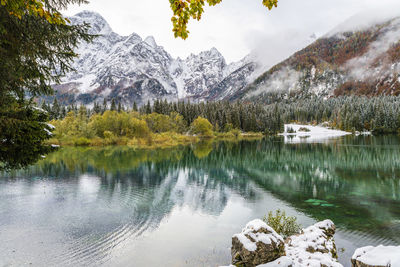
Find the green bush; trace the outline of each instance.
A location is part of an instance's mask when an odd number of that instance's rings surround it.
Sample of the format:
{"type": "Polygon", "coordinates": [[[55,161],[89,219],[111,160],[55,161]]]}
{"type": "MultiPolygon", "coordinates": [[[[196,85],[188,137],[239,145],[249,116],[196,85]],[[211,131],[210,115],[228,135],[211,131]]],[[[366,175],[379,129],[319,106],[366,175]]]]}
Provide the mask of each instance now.
{"type": "Polygon", "coordinates": [[[207,137],[212,137],[213,135],[213,127],[211,123],[206,119],[201,117],[198,117],[191,125],[191,129],[192,133],[202,136],[207,137]]]}
{"type": "Polygon", "coordinates": [[[229,132],[236,138],[240,138],[239,137],[241,133],[242,132],[238,129],[233,129],[229,132]]]}
{"type": "Polygon", "coordinates": [[[295,217],[287,217],[285,211],[277,210],[275,213],[275,215],[271,212],[268,213],[268,217],[264,216],[263,220],[279,234],[283,236],[285,238],[294,234],[296,234],[300,232],[301,228],[299,224],[297,224],[297,218],[295,217]]]}
{"type": "Polygon", "coordinates": [[[113,145],[117,144],[118,138],[110,131],[104,131],[103,136],[104,134],[105,143],[108,145],[113,145]]]}
{"type": "Polygon", "coordinates": [[[91,141],[88,139],[84,137],[78,137],[80,138],[76,138],[74,141],[74,145],[77,146],[86,146],[90,145],[91,141]]]}
{"type": "Polygon", "coordinates": [[[234,129],[234,128],[232,123],[226,123],[224,127],[224,132],[229,132],[234,129]]]}

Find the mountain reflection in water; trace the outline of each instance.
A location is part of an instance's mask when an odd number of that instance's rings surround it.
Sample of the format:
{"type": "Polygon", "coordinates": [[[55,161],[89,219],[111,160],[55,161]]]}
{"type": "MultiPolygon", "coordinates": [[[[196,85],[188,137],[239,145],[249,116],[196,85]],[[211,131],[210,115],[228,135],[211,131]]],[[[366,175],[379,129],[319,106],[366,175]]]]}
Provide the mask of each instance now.
{"type": "Polygon", "coordinates": [[[261,217],[269,211],[279,208],[287,209],[289,214],[298,216],[304,227],[314,221],[328,218],[334,221],[339,229],[338,246],[348,249],[341,261],[347,262],[354,246],[376,244],[400,244],[400,139],[396,137],[357,137],[350,136],[333,140],[326,144],[284,144],[283,138],[273,138],[260,141],[245,141],[234,143],[203,143],[190,147],[162,150],[134,150],[127,147],[95,148],[64,148],[27,169],[2,174],[0,181],[0,240],[7,240],[0,247],[0,264],[93,265],[103,264],[119,266],[136,265],[158,266],[162,263],[170,266],[195,265],[216,265],[229,263],[229,249],[231,235],[239,231],[248,220],[261,217]]]}

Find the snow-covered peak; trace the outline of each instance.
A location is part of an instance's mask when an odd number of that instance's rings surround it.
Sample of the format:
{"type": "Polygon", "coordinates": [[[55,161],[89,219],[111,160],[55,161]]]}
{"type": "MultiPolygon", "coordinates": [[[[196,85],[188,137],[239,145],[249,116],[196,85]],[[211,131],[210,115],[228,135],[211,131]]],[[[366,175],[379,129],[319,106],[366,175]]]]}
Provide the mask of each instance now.
{"type": "Polygon", "coordinates": [[[91,25],[90,33],[93,34],[105,35],[113,33],[112,29],[104,18],[98,13],[90,11],[85,10],[77,14],[71,18],[73,24],[79,24],[85,22],[91,25]]]}
{"type": "Polygon", "coordinates": [[[214,47],[209,50],[200,52],[200,54],[198,56],[201,58],[206,58],[223,59],[225,62],[225,60],[222,54],[214,47]]]}
{"type": "MultiPolygon", "coordinates": [[[[85,22],[91,25],[90,33],[101,35],[89,43],[83,42],[77,50],[79,57],[72,65],[78,71],[69,73],[63,80],[63,84],[57,87],[58,92],[69,95],[69,99],[73,99],[82,103],[87,104],[113,98],[117,98],[128,105],[134,101],[139,105],[157,99],[180,99],[188,97],[198,100],[207,98],[210,91],[218,85],[232,71],[241,67],[245,62],[240,62],[228,68],[224,58],[220,52],[215,48],[192,55],[183,60],[179,58],[175,59],[161,46],[157,44],[153,36],[148,36],[143,40],[136,32],[126,36],[121,36],[114,32],[104,18],[96,12],[83,11],[70,18],[72,24],[81,24],[85,22]]],[[[240,79],[246,80],[243,74],[240,79]]]]}
{"type": "Polygon", "coordinates": [[[157,46],[157,44],[153,36],[149,36],[145,38],[144,42],[151,46],[151,47],[156,48],[157,46]]]}
{"type": "Polygon", "coordinates": [[[209,52],[212,56],[221,57],[222,57],[222,54],[214,47],[212,47],[209,51],[209,52]]]}
{"type": "Polygon", "coordinates": [[[142,42],[142,38],[137,34],[135,33],[130,34],[132,35],[126,36],[128,37],[124,40],[124,44],[125,46],[128,45],[136,44],[142,42]]]}

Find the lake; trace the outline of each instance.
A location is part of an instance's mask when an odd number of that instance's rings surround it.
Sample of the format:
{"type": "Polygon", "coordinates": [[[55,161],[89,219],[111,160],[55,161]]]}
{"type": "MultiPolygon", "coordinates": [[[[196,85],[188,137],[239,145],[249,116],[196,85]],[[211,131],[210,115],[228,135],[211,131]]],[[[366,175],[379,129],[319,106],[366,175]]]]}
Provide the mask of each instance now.
{"type": "Polygon", "coordinates": [[[214,266],[230,263],[231,236],[241,231],[247,222],[277,209],[285,210],[288,215],[296,216],[303,228],[326,218],[335,222],[338,229],[335,237],[341,263],[350,266],[350,258],[356,247],[368,245],[400,245],[400,137],[347,136],[318,143],[288,143],[281,137],[253,141],[206,143],[172,149],[145,151],[121,147],[99,148],[63,148],[49,155],[35,165],[23,170],[0,174],[0,266],[16,265],[53,266],[214,266]]]}

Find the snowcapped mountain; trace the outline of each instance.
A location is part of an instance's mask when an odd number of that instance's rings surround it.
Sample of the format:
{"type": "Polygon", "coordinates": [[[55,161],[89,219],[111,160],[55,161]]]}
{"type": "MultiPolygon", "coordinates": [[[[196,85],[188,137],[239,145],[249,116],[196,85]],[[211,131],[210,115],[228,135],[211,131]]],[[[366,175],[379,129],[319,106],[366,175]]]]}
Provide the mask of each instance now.
{"type": "Polygon", "coordinates": [[[229,87],[229,92],[233,92],[238,85],[245,86],[250,82],[248,78],[255,71],[256,65],[246,59],[228,65],[218,50],[214,48],[196,55],[190,55],[187,59],[174,58],[160,46],[151,35],[143,40],[139,35],[133,33],[128,36],[121,36],[115,33],[102,16],[94,12],[84,11],[70,18],[73,24],[86,22],[91,24],[90,33],[100,35],[91,43],[82,43],[78,49],[79,58],[72,64],[76,71],[68,74],[60,85],[55,85],[57,98],[66,104],[76,101],[89,105],[95,101],[100,102],[105,98],[109,100],[114,98],[128,105],[134,101],[140,104],[156,99],[164,99],[171,100],[184,99],[205,100],[211,98],[220,99],[228,94],[220,91],[229,87]],[[240,70],[248,64],[252,65],[241,72],[240,70]],[[226,84],[232,79],[233,85],[226,84]],[[234,74],[235,79],[228,78],[234,74]]]}
{"type": "Polygon", "coordinates": [[[364,16],[363,20],[354,18],[347,21],[329,33],[275,66],[260,76],[252,83],[237,90],[230,96],[225,97],[230,100],[244,99],[267,103],[284,98],[294,98],[316,96],[326,97],[344,95],[400,95],[400,17],[393,17],[379,20],[375,19],[370,23],[371,16],[364,16]],[[355,22],[363,22],[355,28],[355,22]]]}

